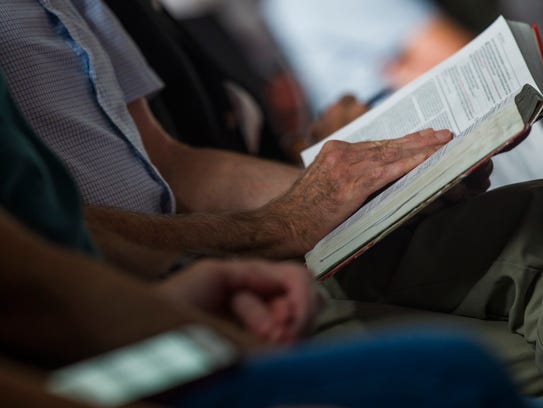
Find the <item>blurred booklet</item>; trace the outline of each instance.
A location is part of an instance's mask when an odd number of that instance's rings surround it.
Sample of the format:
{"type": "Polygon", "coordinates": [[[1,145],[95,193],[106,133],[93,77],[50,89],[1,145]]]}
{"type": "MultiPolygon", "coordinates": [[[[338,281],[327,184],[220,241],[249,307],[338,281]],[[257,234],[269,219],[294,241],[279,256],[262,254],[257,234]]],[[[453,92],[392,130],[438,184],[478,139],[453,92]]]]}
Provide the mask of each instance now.
{"type": "Polygon", "coordinates": [[[332,139],[353,142],[396,138],[425,128],[450,129],[455,135],[453,140],[427,160],[361,208],[318,243],[306,256],[307,265],[316,277],[324,279],[332,275],[464,178],[492,156],[526,135],[533,124],[543,116],[543,47],[536,26],[506,20],[501,16],[486,30],[456,54],[394,94],[377,107],[316,145],[304,151],[302,157],[306,166],[312,162],[325,142],[332,139]]]}

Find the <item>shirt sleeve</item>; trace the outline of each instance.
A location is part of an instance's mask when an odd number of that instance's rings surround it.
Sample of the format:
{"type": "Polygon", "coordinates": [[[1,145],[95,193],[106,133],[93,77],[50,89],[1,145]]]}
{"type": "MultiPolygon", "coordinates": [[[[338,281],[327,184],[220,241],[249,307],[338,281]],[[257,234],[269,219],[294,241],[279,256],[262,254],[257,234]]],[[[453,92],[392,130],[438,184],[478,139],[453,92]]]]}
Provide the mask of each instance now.
{"type": "Polygon", "coordinates": [[[73,4],[79,11],[91,28],[110,58],[118,81],[124,94],[126,103],[129,103],[139,98],[153,95],[163,88],[164,84],[147,62],[137,46],[108,7],[100,0],[72,0],[73,4]]]}

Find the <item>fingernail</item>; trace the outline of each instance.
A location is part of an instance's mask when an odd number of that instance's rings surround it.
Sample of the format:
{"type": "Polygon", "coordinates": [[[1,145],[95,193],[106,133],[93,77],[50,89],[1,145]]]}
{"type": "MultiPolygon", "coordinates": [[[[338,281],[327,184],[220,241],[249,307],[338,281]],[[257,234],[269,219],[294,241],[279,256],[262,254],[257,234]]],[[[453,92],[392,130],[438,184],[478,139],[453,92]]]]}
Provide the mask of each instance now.
{"type": "Polygon", "coordinates": [[[445,130],[440,130],[435,132],[434,134],[437,139],[441,141],[448,141],[452,138],[452,134],[449,130],[443,129],[445,130]]]}
{"type": "Polygon", "coordinates": [[[434,129],[430,128],[427,128],[422,130],[418,133],[422,136],[428,136],[435,133],[434,129]]]}

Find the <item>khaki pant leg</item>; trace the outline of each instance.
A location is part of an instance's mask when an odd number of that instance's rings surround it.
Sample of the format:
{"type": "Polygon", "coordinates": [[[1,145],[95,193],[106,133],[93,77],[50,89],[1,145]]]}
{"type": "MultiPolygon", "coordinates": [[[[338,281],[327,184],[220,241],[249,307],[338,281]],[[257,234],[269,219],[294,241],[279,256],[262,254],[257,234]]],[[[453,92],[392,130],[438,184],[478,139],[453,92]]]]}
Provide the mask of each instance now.
{"type": "Polygon", "coordinates": [[[339,285],[344,296],[350,299],[386,303],[459,314],[472,317],[507,320],[511,329],[522,335],[531,343],[535,343],[539,367],[543,369],[541,333],[541,310],[543,298],[543,284],[539,278],[543,269],[543,181],[537,181],[513,186],[493,191],[468,202],[440,212],[411,227],[402,228],[379,244],[346,269],[340,272],[334,282],[329,282],[327,286],[339,285]]]}

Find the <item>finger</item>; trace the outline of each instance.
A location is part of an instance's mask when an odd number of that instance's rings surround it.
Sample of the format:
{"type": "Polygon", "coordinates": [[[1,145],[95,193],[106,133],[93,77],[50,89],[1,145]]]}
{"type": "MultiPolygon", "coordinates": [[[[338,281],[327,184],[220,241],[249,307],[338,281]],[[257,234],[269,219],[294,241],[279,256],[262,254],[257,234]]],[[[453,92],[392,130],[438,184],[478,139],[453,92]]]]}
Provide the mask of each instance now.
{"type": "Polygon", "coordinates": [[[329,107],[323,112],[313,128],[313,133],[315,133],[319,136],[330,134],[349,123],[360,116],[368,110],[367,106],[358,102],[358,100],[352,95],[345,95],[335,103],[329,107]]]}
{"type": "Polygon", "coordinates": [[[480,166],[465,179],[465,184],[471,188],[481,188],[485,186],[489,183],[489,179],[492,173],[493,169],[493,163],[491,159],[489,161],[480,166]]]}
{"type": "Polygon", "coordinates": [[[476,170],[472,172],[473,173],[469,176],[484,177],[489,177],[493,171],[494,167],[492,160],[488,160],[488,161],[484,163],[479,165],[476,170]]]}
{"type": "Polygon", "coordinates": [[[270,308],[272,317],[275,322],[282,325],[288,324],[288,322],[292,321],[293,317],[293,309],[288,299],[284,297],[279,298],[275,299],[271,302],[270,308]]]}
{"type": "Polygon", "coordinates": [[[342,95],[338,101],[340,104],[347,105],[354,104],[358,103],[357,98],[352,94],[344,94],[346,95],[342,95]]]}
{"type": "Polygon", "coordinates": [[[295,319],[294,310],[288,298],[280,298],[274,300],[271,304],[271,312],[274,323],[274,328],[273,333],[277,336],[274,340],[284,342],[293,340],[296,338],[297,334],[293,326],[293,323],[295,319]]]}
{"type": "MultiPolygon", "coordinates": [[[[290,336],[294,337],[303,333],[313,320],[316,308],[316,295],[312,277],[306,268],[296,263],[286,262],[278,264],[268,265],[260,263],[259,276],[272,273],[281,283],[282,292],[274,294],[272,304],[278,302],[278,308],[284,307],[286,309],[279,309],[278,313],[288,312],[288,332],[290,336]]],[[[282,317],[279,313],[278,318],[282,317]]]]}
{"type": "Polygon", "coordinates": [[[452,138],[452,133],[447,130],[434,131],[433,129],[426,129],[410,134],[401,138],[395,139],[366,142],[353,143],[351,149],[353,153],[363,153],[372,152],[373,159],[388,162],[396,161],[412,154],[418,150],[431,146],[441,146],[449,142],[452,138]]]}
{"type": "Polygon", "coordinates": [[[403,153],[400,158],[402,159],[411,156],[419,151],[426,149],[428,147],[438,149],[447,143],[452,140],[453,134],[448,130],[444,129],[436,131],[430,128],[410,134],[392,142],[398,142],[397,144],[403,153]]]}
{"type": "MultiPolygon", "coordinates": [[[[263,262],[244,262],[243,267],[237,268],[239,274],[238,283],[238,291],[246,292],[242,299],[245,303],[258,301],[263,306],[267,308],[267,314],[271,316],[273,331],[267,338],[274,341],[283,335],[277,331],[285,332],[288,338],[293,338],[303,333],[310,325],[313,320],[316,308],[316,297],[312,277],[306,268],[296,263],[283,263],[275,264],[263,262]],[[253,298],[247,299],[246,293],[250,293],[253,298]],[[284,326],[283,318],[288,324],[284,326]],[[275,306],[279,309],[269,309],[275,306]]],[[[247,319],[247,324],[253,324],[251,319],[253,315],[249,312],[248,316],[240,315],[241,318],[247,319]]],[[[264,313],[257,310],[255,312],[264,313]]]]}
{"type": "Polygon", "coordinates": [[[325,133],[322,128],[323,128],[322,122],[318,121],[311,126],[311,127],[309,131],[309,135],[313,142],[317,142],[325,138],[326,137],[325,133]]]}
{"type": "Polygon", "coordinates": [[[256,296],[249,292],[238,292],[232,297],[231,304],[231,308],[234,315],[247,329],[262,339],[273,341],[273,338],[279,336],[274,334],[275,329],[276,329],[274,320],[268,305],[256,296]]]}
{"type": "Polygon", "coordinates": [[[284,293],[285,289],[284,284],[277,275],[269,272],[274,268],[274,264],[261,261],[247,261],[243,262],[232,262],[232,270],[230,274],[230,288],[233,292],[242,290],[251,292],[263,298],[275,296],[279,294],[284,293]]]}
{"type": "Polygon", "coordinates": [[[414,132],[396,140],[405,148],[416,148],[424,145],[441,144],[447,143],[451,140],[453,136],[451,131],[446,129],[435,130],[431,128],[427,128],[416,132],[414,132]]]}
{"type": "Polygon", "coordinates": [[[491,182],[490,178],[486,178],[488,179],[482,180],[476,185],[468,184],[468,186],[470,190],[472,195],[477,195],[487,191],[491,186],[491,182]]]}
{"type": "Polygon", "coordinates": [[[449,203],[456,203],[462,201],[470,195],[469,190],[463,182],[458,184],[452,188],[443,195],[444,200],[449,203]]]}
{"type": "MultiPolygon", "coordinates": [[[[416,153],[412,155],[393,162],[383,164],[380,166],[368,169],[367,168],[365,163],[360,164],[365,168],[361,168],[360,176],[357,180],[359,187],[371,192],[376,191],[401,177],[423,162],[438,150],[439,147],[431,146],[420,150],[416,153]]],[[[356,168],[352,170],[356,172],[356,168]]]]}
{"type": "Polygon", "coordinates": [[[342,115],[343,113],[342,122],[342,126],[345,126],[353,121],[357,119],[370,109],[365,105],[357,102],[349,105],[343,110],[342,115]]]}
{"type": "Polygon", "coordinates": [[[353,120],[359,117],[368,112],[370,108],[366,105],[361,103],[357,103],[350,108],[350,114],[353,119],[353,120]]]}
{"type": "Polygon", "coordinates": [[[443,198],[450,203],[455,203],[478,195],[486,191],[491,186],[490,178],[493,168],[493,162],[490,160],[482,165],[467,177],[445,194],[443,198]]]}
{"type": "Polygon", "coordinates": [[[391,140],[376,142],[365,152],[364,156],[360,156],[360,160],[374,162],[374,166],[393,163],[416,155],[421,152],[424,152],[429,150],[433,153],[443,146],[445,142],[433,136],[432,137],[429,143],[423,140],[414,144],[412,142],[404,143],[395,140],[391,140]]]}
{"type": "Polygon", "coordinates": [[[297,337],[305,332],[311,325],[314,319],[317,308],[317,301],[318,297],[316,291],[312,278],[308,270],[295,264],[285,263],[283,266],[282,272],[286,283],[285,284],[288,288],[287,295],[287,299],[291,308],[290,331],[291,336],[297,337]]]}

